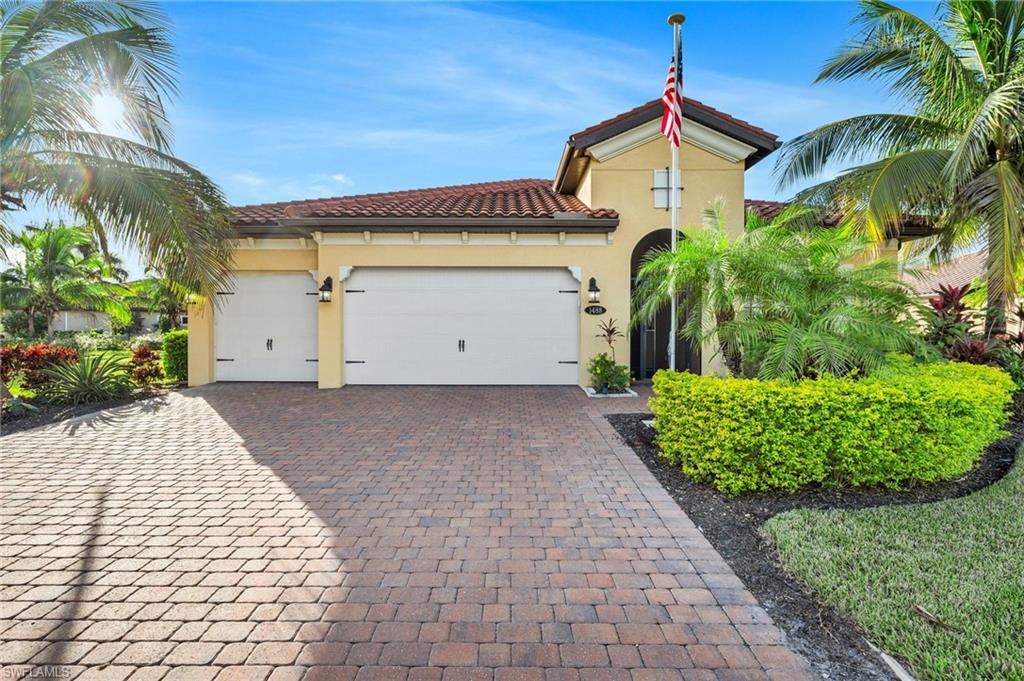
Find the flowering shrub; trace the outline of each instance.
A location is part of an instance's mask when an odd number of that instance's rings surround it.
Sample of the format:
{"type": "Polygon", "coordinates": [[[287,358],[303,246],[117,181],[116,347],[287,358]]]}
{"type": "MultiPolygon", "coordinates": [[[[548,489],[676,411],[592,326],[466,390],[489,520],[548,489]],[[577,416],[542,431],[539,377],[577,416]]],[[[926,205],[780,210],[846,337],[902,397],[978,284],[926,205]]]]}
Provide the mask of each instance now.
{"type": "Polygon", "coordinates": [[[131,374],[134,381],[141,386],[148,386],[163,379],[163,371],[161,366],[159,353],[146,346],[141,346],[133,350],[131,361],[131,374]]]}
{"type": "Polygon", "coordinates": [[[34,389],[40,387],[46,381],[42,371],[51,366],[63,362],[72,362],[77,360],[79,355],[75,349],[56,345],[48,345],[44,343],[37,343],[29,346],[14,345],[4,346],[0,351],[0,378],[7,384],[15,374],[21,374],[23,387],[34,389]]]}

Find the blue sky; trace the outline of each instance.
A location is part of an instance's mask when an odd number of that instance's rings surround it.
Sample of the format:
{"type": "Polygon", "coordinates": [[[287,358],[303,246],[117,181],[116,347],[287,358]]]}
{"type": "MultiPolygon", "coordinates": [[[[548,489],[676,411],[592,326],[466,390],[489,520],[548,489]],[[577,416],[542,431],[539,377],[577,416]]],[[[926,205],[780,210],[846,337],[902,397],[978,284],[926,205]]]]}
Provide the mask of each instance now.
{"type": "MultiPolygon", "coordinates": [[[[838,2],[570,3],[308,3],[176,2],[165,5],[174,23],[179,57],[181,94],[171,111],[176,133],[175,153],[211,175],[234,204],[307,198],[522,177],[552,177],[564,140],[573,132],[659,96],[671,48],[671,32],[664,19],[674,11],[685,11],[685,93],[787,138],[835,118],[887,107],[875,88],[866,83],[810,86],[819,67],[851,34],[855,4],[838,2]]],[[[794,190],[775,190],[771,157],[747,173],[747,197],[784,198],[794,190]]],[[[913,10],[928,15],[933,5],[916,4],[913,10]]]]}
{"type": "MultiPolygon", "coordinates": [[[[334,3],[170,3],[180,54],[182,96],[174,112],[178,153],[213,176],[236,204],[522,177],[551,177],[568,134],[660,95],[672,38],[664,18],[673,11],[685,10],[685,89],[687,94],[788,138],[829,120],[879,107],[876,91],[864,84],[810,87],[819,66],[853,32],[849,24],[856,6],[848,3],[673,3],[356,4],[334,3]]],[[[785,197],[774,188],[769,160],[748,173],[748,197],[785,197]]]]}

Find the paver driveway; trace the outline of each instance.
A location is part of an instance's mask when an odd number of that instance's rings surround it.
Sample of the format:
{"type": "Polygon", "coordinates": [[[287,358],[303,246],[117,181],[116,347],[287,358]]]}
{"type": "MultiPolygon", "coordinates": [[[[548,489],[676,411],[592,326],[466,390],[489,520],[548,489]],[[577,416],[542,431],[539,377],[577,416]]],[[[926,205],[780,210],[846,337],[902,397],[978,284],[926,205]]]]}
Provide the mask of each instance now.
{"type": "Polygon", "coordinates": [[[348,388],[329,392],[296,385],[235,384],[210,386],[81,421],[3,438],[4,561],[0,645],[3,679],[46,665],[51,675],[120,679],[368,679],[533,681],[805,678],[804,662],[786,648],[778,631],[726,565],[628,448],[620,444],[600,410],[643,410],[643,400],[587,400],[570,388],[348,388]]]}

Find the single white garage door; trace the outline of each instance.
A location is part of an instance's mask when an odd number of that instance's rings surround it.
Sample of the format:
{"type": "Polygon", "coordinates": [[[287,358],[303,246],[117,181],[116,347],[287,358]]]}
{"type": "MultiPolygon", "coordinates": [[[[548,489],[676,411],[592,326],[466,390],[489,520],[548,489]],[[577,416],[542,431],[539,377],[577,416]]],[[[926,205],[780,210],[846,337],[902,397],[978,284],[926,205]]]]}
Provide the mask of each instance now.
{"type": "Polygon", "coordinates": [[[215,322],[214,351],[216,381],[317,381],[317,284],[308,272],[284,272],[264,273],[242,272],[237,274],[232,289],[216,294],[219,304],[214,313],[215,322]]]}
{"type": "Polygon", "coordinates": [[[344,284],[343,332],[346,382],[350,384],[561,384],[578,384],[579,284],[565,268],[356,268],[344,284]]]}

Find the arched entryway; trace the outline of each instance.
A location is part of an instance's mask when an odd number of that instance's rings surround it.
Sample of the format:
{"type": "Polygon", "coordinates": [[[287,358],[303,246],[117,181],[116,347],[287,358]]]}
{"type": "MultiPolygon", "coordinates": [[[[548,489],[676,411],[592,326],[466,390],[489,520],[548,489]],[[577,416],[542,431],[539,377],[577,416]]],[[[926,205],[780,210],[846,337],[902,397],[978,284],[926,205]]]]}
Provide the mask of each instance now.
{"type": "MultiPolygon", "coordinates": [[[[640,380],[648,379],[659,369],[669,368],[668,351],[670,320],[670,313],[667,306],[653,320],[638,325],[631,330],[630,343],[630,365],[633,376],[640,380]]],[[[660,247],[668,248],[671,244],[671,230],[663,229],[652,232],[639,241],[631,253],[631,294],[635,287],[635,276],[643,261],[644,256],[652,249],[660,247]]],[[[676,338],[677,369],[700,373],[700,347],[692,348],[689,341],[676,338]]]]}

